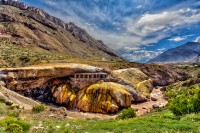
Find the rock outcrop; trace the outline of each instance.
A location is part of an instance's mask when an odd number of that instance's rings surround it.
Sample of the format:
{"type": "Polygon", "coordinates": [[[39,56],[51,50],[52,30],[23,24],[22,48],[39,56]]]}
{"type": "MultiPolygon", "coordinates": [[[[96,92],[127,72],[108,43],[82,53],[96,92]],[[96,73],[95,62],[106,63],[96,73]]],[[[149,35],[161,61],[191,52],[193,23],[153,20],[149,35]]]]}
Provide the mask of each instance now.
{"type": "Polygon", "coordinates": [[[158,65],[148,64],[150,65],[146,65],[141,68],[142,72],[144,73],[153,80],[153,85],[156,86],[167,86],[178,81],[182,81],[186,80],[191,77],[190,74],[187,73],[182,70],[176,68],[178,67],[174,66],[162,65],[158,65]]]}
{"type": "Polygon", "coordinates": [[[127,91],[125,86],[115,83],[109,82],[105,82],[103,83],[95,84],[79,92],[78,102],[77,106],[80,110],[88,112],[105,113],[117,113],[120,107],[130,107],[131,105],[132,98],[131,94],[127,91]]]}
{"type": "Polygon", "coordinates": [[[122,82],[128,83],[133,87],[127,91],[130,91],[133,96],[135,99],[134,101],[138,101],[139,102],[144,101],[150,98],[150,94],[153,89],[153,81],[145,74],[140,70],[137,68],[132,68],[128,69],[124,69],[112,71],[112,73],[118,77],[118,78],[122,80],[122,82]]]}
{"type": "Polygon", "coordinates": [[[0,22],[11,22],[15,21],[15,19],[5,14],[1,13],[0,14],[0,22]]]}
{"type": "Polygon", "coordinates": [[[7,85],[8,89],[13,90],[27,90],[36,88],[41,87],[39,88],[44,88],[48,85],[44,83],[46,83],[50,80],[53,79],[60,78],[72,75],[76,73],[80,73],[80,72],[84,73],[88,72],[90,73],[101,72],[105,72],[105,70],[104,69],[88,65],[83,64],[78,64],[70,63],[66,64],[60,64],[54,65],[56,64],[51,64],[43,66],[38,66],[19,68],[8,68],[0,69],[0,70],[3,74],[1,75],[7,75],[1,78],[5,78],[7,85]]]}

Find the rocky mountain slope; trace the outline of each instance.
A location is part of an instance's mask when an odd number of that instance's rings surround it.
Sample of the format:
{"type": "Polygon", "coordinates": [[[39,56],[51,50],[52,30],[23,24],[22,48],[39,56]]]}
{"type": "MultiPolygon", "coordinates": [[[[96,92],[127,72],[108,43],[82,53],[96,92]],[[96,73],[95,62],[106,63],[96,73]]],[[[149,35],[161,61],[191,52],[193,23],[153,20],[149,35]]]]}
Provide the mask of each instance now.
{"type": "Polygon", "coordinates": [[[149,63],[164,62],[162,63],[167,62],[165,63],[174,62],[191,62],[191,61],[195,62],[195,58],[197,58],[199,56],[200,52],[200,43],[196,42],[189,42],[185,44],[176,48],[172,49],[169,50],[165,52],[160,55],[149,61],[147,62],[149,63]]]}
{"type": "Polygon", "coordinates": [[[44,11],[38,8],[32,7],[20,2],[12,0],[0,0],[0,39],[4,41],[4,42],[8,42],[18,46],[30,48],[31,50],[43,53],[46,52],[64,54],[65,56],[72,57],[91,58],[99,60],[111,60],[109,59],[116,60],[123,60],[115,51],[104,45],[102,41],[96,40],[92,37],[83,29],[77,26],[73,23],[66,23],[59,19],[50,15],[44,11]]]}
{"type": "Polygon", "coordinates": [[[192,63],[200,63],[200,55],[199,55],[193,59],[188,62],[192,63]]]}

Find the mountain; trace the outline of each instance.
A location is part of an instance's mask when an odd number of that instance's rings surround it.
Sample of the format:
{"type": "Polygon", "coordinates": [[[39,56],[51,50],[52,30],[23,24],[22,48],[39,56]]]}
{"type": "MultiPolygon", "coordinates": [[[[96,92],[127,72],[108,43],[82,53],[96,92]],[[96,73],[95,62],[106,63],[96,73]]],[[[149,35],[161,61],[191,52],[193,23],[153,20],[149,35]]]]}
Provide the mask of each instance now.
{"type": "Polygon", "coordinates": [[[66,23],[59,19],[47,13],[41,9],[35,7],[29,6],[24,3],[13,0],[0,0],[0,39],[12,44],[16,46],[20,46],[23,48],[27,48],[33,51],[42,52],[47,52],[59,54],[63,54],[68,57],[87,58],[100,60],[104,59],[105,60],[123,60],[121,56],[116,52],[107,46],[101,41],[95,39],[91,36],[83,29],[77,26],[73,22],[66,23]]]}
{"type": "Polygon", "coordinates": [[[199,55],[193,59],[188,62],[192,63],[200,63],[200,55],[199,55]]]}
{"type": "Polygon", "coordinates": [[[185,44],[175,48],[169,50],[159,55],[153,59],[151,59],[151,60],[147,62],[150,63],[158,63],[158,62],[163,63],[176,62],[174,63],[179,62],[188,62],[195,61],[195,59],[198,60],[195,58],[199,58],[200,52],[200,43],[196,42],[189,42],[185,44]]]}

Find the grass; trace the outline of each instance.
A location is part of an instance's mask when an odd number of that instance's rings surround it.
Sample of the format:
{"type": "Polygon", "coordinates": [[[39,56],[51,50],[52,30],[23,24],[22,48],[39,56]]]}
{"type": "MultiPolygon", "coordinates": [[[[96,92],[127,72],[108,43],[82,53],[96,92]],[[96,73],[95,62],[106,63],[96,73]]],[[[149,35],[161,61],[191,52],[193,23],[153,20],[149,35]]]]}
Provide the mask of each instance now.
{"type": "MultiPolygon", "coordinates": [[[[131,133],[136,132],[145,133],[150,132],[148,133],[171,132],[200,132],[199,123],[200,121],[193,122],[185,119],[177,120],[176,119],[171,112],[164,112],[162,113],[154,116],[154,115],[146,117],[129,119],[127,120],[122,120],[118,121],[114,120],[100,121],[93,122],[95,121],[88,121],[82,122],[85,124],[81,124],[82,126],[79,130],[77,127],[76,131],[79,132],[114,132],[119,133],[124,132],[131,133]]],[[[198,118],[200,118],[200,115],[198,115],[198,118]]]]}
{"type": "MultiPolygon", "coordinates": [[[[38,124],[48,131],[52,131],[56,133],[72,132],[81,133],[87,132],[88,133],[95,133],[93,132],[102,133],[109,133],[107,132],[117,133],[163,133],[167,132],[174,133],[180,132],[185,133],[192,132],[196,133],[200,132],[199,121],[200,123],[200,115],[198,114],[194,115],[194,114],[184,116],[184,117],[179,120],[173,114],[167,110],[165,110],[155,115],[154,113],[150,114],[150,116],[139,117],[125,120],[100,120],[96,119],[86,120],[68,120],[61,122],[57,122],[49,120],[50,121],[43,121],[42,123],[38,124]]],[[[40,130],[38,127],[37,131],[35,128],[34,132],[40,132],[40,130]]]]}

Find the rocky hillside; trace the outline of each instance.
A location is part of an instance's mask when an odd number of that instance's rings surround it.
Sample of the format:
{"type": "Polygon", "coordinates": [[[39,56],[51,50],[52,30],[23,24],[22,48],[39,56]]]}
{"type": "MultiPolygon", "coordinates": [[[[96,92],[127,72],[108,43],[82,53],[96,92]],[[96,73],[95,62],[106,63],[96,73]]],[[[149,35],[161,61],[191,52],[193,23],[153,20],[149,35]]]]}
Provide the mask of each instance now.
{"type": "MultiPolygon", "coordinates": [[[[195,58],[196,58],[199,56],[200,52],[200,43],[196,42],[189,42],[185,44],[176,48],[172,49],[169,50],[160,55],[149,61],[147,62],[150,63],[154,63],[159,62],[163,63],[176,62],[174,63],[181,62],[195,62],[195,58]]],[[[196,61],[197,60],[199,59],[196,59],[196,61]]]]}
{"type": "Polygon", "coordinates": [[[42,53],[46,52],[64,54],[65,56],[72,57],[91,58],[99,60],[122,60],[122,58],[114,51],[105,45],[102,41],[96,40],[92,37],[83,29],[77,26],[73,23],[66,23],[59,19],[50,15],[44,11],[38,8],[32,7],[20,2],[12,0],[0,0],[0,39],[6,42],[13,44],[17,46],[25,47],[31,49],[32,51],[36,51],[42,53]]]}

